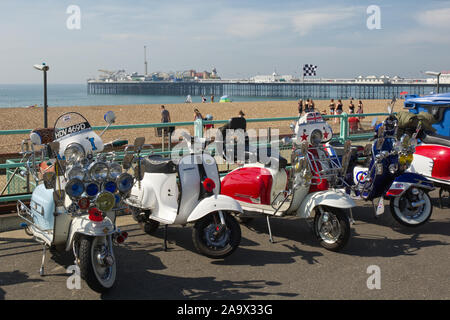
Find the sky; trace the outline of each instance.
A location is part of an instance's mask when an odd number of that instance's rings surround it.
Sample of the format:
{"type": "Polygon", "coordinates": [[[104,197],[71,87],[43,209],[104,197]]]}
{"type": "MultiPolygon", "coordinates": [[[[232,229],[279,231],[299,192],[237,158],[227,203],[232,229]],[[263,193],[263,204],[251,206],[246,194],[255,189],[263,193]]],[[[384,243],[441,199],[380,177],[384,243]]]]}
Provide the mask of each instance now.
{"type": "Polygon", "coordinates": [[[222,78],[246,78],[260,74],[290,74],[300,78],[303,64],[318,65],[317,78],[352,78],[362,75],[397,75],[409,78],[424,78],[423,70],[439,71],[450,70],[450,1],[356,0],[267,1],[263,0],[165,0],[129,0],[125,1],[111,0],[34,0],[0,0],[0,59],[3,63],[0,78],[0,84],[42,83],[42,73],[32,68],[34,64],[45,62],[50,66],[48,77],[50,83],[82,83],[99,75],[98,69],[115,70],[124,69],[128,72],[144,72],[144,44],[147,48],[149,73],[158,71],[211,70],[214,66],[222,78]],[[80,11],[79,20],[67,9],[74,4],[80,11]],[[373,11],[366,11],[374,5],[379,7],[379,14],[376,18],[373,11]],[[377,21],[380,28],[367,27],[373,24],[377,21]]]}

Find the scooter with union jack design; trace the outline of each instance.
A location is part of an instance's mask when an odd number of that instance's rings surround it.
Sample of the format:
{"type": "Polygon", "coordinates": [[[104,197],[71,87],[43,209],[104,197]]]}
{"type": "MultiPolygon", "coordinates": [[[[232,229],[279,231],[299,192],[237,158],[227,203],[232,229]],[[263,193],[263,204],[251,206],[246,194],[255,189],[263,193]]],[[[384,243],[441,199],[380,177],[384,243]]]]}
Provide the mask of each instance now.
{"type": "MultiPolygon", "coordinates": [[[[270,156],[261,154],[261,149],[254,151],[246,151],[246,158],[250,161],[228,173],[221,181],[221,194],[227,195],[237,200],[245,212],[239,215],[242,221],[262,214],[266,215],[270,240],[273,242],[269,216],[297,216],[311,222],[315,234],[324,248],[333,251],[339,251],[346,245],[351,235],[350,223],[347,211],[355,206],[354,202],[346,193],[330,189],[342,184],[342,175],[346,170],[348,157],[344,158],[341,162],[337,156],[331,156],[324,144],[332,139],[332,127],[324,121],[320,113],[312,112],[304,115],[291,128],[294,132],[292,139],[293,149],[291,159],[291,168],[287,170],[287,160],[276,154],[271,147],[270,156]]],[[[292,141],[283,141],[287,144],[292,141]]]]}

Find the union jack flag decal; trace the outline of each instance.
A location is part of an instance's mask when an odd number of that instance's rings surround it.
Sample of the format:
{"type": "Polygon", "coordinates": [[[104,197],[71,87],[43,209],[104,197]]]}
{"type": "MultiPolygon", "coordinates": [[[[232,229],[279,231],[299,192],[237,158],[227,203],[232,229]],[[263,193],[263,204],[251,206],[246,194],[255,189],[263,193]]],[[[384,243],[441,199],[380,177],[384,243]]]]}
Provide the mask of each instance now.
{"type": "Polygon", "coordinates": [[[324,120],[319,112],[314,112],[312,113],[308,113],[307,116],[307,122],[321,122],[324,120]]]}

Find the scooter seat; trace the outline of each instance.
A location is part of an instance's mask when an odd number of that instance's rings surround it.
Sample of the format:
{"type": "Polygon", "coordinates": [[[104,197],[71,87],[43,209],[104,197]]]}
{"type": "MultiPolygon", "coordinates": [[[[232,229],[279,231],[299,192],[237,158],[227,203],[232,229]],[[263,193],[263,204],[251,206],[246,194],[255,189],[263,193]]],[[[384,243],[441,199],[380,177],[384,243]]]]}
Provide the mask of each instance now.
{"type": "Polygon", "coordinates": [[[177,171],[177,167],[175,163],[170,159],[164,158],[160,156],[155,155],[151,155],[145,158],[144,158],[142,163],[144,166],[145,172],[150,173],[176,173],[177,171]]]}
{"type": "Polygon", "coordinates": [[[424,143],[431,144],[436,144],[445,146],[450,147],[450,138],[445,136],[434,134],[432,135],[428,134],[424,134],[422,138],[422,140],[424,143]]]}

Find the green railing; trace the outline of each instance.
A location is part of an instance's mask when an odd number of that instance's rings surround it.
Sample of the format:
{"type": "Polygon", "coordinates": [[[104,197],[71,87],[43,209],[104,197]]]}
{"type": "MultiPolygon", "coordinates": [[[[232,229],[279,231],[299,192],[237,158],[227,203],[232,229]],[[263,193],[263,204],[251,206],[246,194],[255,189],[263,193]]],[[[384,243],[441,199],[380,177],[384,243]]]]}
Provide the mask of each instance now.
{"type": "MultiPolygon", "coordinates": [[[[199,120],[188,122],[154,123],[146,124],[139,124],[117,125],[110,126],[109,130],[143,129],[146,128],[162,128],[182,126],[194,126],[194,136],[203,137],[204,131],[204,125],[213,124],[224,124],[228,123],[228,120],[213,120],[209,121],[198,119],[199,120]]],[[[348,117],[360,117],[383,116],[390,115],[387,113],[374,113],[358,115],[350,115],[346,113],[342,113],[341,115],[324,115],[323,118],[326,119],[340,118],[340,130],[339,135],[334,135],[332,140],[337,140],[343,142],[349,139],[352,140],[367,140],[373,137],[373,133],[357,134],[349,134],[348,117]]],[[[268,122],[293,121],[297,121],[299,117],[281,117],[277,118],[262,118],[246,119],[247,123],[268,122]]],[[[25,164],[18,159],[11,159],[5,163],[0,165],[0,169],[11,169],[23,167],[25,164]]],[[[0,196],[0,202],[4,202],[25,199],[30,199],[31,195],[16,195],[0,196]]],[[[0,130],[0,135],[9,135],[26,134],[30,133],[33,129],[20,129],[18,130],[0,130]]],[[[165,155],[170,155],[172,151],[163,151],[160,149],[153,149],[155,150],[144,152],[143,155],[146,155],[151,152],[154,154],[165,155]]],[[[116,152],[116,159],[120,161],[124,157],[124,152],[116,152]]],[[[107,126],[94,126],[92,130],[104,130],[107,126]]]]}

